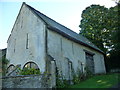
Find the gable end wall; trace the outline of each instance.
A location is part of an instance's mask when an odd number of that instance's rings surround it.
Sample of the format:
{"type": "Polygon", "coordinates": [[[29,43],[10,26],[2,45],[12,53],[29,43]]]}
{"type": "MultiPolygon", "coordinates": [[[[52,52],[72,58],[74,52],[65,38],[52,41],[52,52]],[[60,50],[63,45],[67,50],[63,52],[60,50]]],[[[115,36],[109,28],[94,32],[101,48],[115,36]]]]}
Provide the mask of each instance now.
{"type": "Polygon", "coordinates": [[[35,62],[39,67],[42,73],[43,71],[44,73],[45,67],[45,58],[46,60],[45,53],[45,27],[46,29],[45,23],[30,11],[29,8],[26,7],[26,5],[23,5],[18,16],[14,26],[10,37],[9,38],[7,48],[7,53],[6,57],[9,61],[10,59],[10,64],[8,66],[11,64],[15,65],[15,66],[19,64],[21,65],[21,67],[22,69],[24,65],[28,62],[35,62]],[[25,45],[28,44],[27,46],[25,45]]]}

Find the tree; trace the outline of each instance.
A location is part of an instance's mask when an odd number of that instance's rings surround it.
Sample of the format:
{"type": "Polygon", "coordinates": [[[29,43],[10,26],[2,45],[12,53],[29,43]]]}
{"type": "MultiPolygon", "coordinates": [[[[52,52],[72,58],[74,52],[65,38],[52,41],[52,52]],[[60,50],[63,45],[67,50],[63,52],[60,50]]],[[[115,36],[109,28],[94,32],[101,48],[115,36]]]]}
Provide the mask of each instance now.
{"type": "Polygon", "coordinates": [[[7,69],[7,65],[9,62],[10,61],[6,59],[6,56],[2,56],[1,60],[0,58],[0,63],[2,66],[2,75],[5,76],[6,74],[7,69]]]}
{"type": "Polygon", "coordinates": [[[120,17],[119,18],[120,12],[120,7],[119,9],[120,5],[119,2],[115,7],[111,7],[109,10],[109,14],[110,12],[109,16],[111,17],[111,24],[112,22],[111,26],[109,26],[112,30],[112,38],[113,46],[112,50],[109,51],[110,55],[110,58],[109,56],[107,61],[110,62],[108,64],[110,69],[120,68],[120,64],[119,66],[120,62],[119,58],[120,52],[120,21],[119,23],[120,17]]]}
{"type": "Polygon", "coordinates": [[[107,44],[107,46],[111,46],[108,44],[107,43],[111,41],[107,39],[108,38],[105,38],[110,36],[109,31],[107,28],[107,23],[106,25],[107,20],[106,17],[108,13],[108,9],[103,6],[97,5],[91,5],[91,6],[86,8],[82,13],[82,18],[80,28],[81,28],[80,33],[81,34],[87,38],[99,48],[105,52],[106,52],[106,48],[104,48],[104,44],[107,44]]]}
{"type": "Polygon", "coordinates": [[[105,60],[107,64],[107,66],[109,69],[116,68],[120,68],[120,65],[117,63],[120,63],[119,57],[120,53],[120,21],[119,23],[120,17],[119,18],[120,12],[120,10],[119,5],[120,7],[120,2],[118,2],[116,6],[109,8],[110,9],[103,7],[105,6],[93,5],[92,5],[88,7],[84,10],[82,14],[82,18],[80,26],[81,30],[80,29],[80,34],[81,34],[86,37],[97,46],[107,54],[108,53],[111,55],[105,60]]]}
{"type": "Polygon", "coordinates": [[[113,48],[114,46],[113,50],[118,50],[116,51],[120,50],[120,21],[119,23],[120,17],[119,18],[120,12],[120,7],[119,9],[120,5],[120,4],[118,4],[114,7],[112,7],[109,9],[109,13],[111,14],[109,14],[111,17],[111,23],[112,23],[110,27],[110,29],[111,27],[113,32],[112,33],[112,39],[114,44],[113,48]]]}

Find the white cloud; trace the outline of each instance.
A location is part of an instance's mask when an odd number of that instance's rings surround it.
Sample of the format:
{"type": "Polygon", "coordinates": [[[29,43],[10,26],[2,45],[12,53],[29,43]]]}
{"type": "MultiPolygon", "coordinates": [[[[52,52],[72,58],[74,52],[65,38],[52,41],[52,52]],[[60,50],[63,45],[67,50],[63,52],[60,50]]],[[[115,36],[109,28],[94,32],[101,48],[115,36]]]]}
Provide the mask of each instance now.
{"type": "Polygon", "coordinates": [[[111,0],[91,0],[92,2],[93,3],[102,5],[108,8],[112,6],[115,6],[115,2],[111,0]]]}

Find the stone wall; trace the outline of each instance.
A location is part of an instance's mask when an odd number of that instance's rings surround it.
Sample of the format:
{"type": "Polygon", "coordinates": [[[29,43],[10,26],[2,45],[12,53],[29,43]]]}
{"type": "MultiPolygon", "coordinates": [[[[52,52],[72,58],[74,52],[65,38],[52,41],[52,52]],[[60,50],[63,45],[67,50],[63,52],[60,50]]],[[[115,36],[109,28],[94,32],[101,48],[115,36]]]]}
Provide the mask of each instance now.
{"type": "Polygon", "coordinates": [[[4,57],[6,54],[6,50],[8,49],[4,48],[6,49],[0,49],[0,58],[1,60],[3,55],[4,57]]]}
{"type": "MultiPolygon", "coordinates": [[[[2,66],[2,60],[4,56],[5,58],[6,52],[6,48],[4,49],[0,49],[0,79],[2,77],[2,71],[3,73],[2,66]]],[[[2,86],[2,81],[0,80],[0,90],[1,90],[2,86]]]]}
{"type": "Polygon", "coordinates": [[[2,78],[2,88],[50,88],[54,85],[52,85],[53,80],[51,83],[52,77],[51,79],[51,75],[46,75],[48,74],[44,75],[46,74],[43,74],[39,75],[27,75],[23,76],[25,75],[17,76],[12,76],[0,78],[1,80],[2,78]]]}

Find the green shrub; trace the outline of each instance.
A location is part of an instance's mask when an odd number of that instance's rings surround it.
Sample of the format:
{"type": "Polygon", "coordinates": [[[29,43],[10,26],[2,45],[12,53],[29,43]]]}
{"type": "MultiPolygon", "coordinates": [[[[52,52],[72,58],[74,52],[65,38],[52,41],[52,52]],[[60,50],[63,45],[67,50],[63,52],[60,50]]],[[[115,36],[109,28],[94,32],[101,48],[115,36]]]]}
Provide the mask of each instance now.
{"type": "Polygon", "coordinates": [[[80,83],[80,78],[78,76],[74,75],[73,78],[73,83],[76,84],[80,83]]]}
{"type": "MultiPolygon", "coordinates": [[[[61,75],[60,76],[59,71],[56,67],[56,88],[66,88],[70,85],[69,84],[68,80],[64,79],[63,80],[63,75],[61,75]]],[[[62,72],[61,71],[61,73],[62,73],[62,72]]]]}
{"type": "Polygon", "coordinates": [[[93,76],[94,74],[90,71],[88,67],[85,67],[86,73],[86,78],[89,78],[93,76]]]}
{"type": "Polygon", "coordinates": [[[5,56],[3,56],[0,60],[0,65],[2,65],[2,75],[5,76],[7,71],[7,65],[9,62],[8,58],[7,60],[5,56]]]}
{"type": "Polygon", "coordinates": [[[73,83],[76,84],[80,83],[81,79],[80,76],[81,78],[81,73],[79,69],[77,69],[77,73],[76,75],[74,71],[73,76],[73,83]]]}
{"type": "Polygon", "coordinates": [[[31,75],[36,74],[40,74],[40,70],[38,69],[30,68],[26,68],[26,66],[23,70],[19,69],[19,74],[22,75],[31,75]]]}
{"type": "Polygon", "coordinates": [[[81,72],[81,71],[78,67],[77,72],[77,74],[75,74],[74,70],[73,73],[73,82],[74,84],[78,84],[82,81],[86,79],[85,73],[81,72]]]}
{"type": "Polygon", "coordinates": [[[68,80],[59,78],[57,78],[56,83],[56,87],[59,88],[67,88],[69,85],[68,80]]]}

